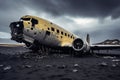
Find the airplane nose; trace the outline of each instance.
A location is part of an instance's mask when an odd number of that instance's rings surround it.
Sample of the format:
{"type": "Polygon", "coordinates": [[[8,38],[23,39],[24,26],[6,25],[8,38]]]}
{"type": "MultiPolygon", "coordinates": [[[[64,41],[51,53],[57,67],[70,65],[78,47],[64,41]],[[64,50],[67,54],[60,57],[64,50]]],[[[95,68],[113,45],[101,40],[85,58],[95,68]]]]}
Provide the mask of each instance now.
{"type": "Polygon", "coordinates": [[[9,27],[10,27],[11,33],[11,39],[17,41],[18,42],[22,42],[23,38],[23,22],[19,21],[20,22],[12,22],[9,27]]]}

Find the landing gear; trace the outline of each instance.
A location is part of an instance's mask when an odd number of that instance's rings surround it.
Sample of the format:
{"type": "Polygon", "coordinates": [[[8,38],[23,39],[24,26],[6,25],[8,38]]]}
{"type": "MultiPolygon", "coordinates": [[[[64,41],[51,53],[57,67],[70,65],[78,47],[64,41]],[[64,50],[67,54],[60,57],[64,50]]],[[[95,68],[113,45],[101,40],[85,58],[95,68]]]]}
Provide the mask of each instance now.
{"type": "Polygon", "coordinates": [[[51,50],[52,49],[48,47],[43,45],[40,45],[39,48],[39,52],[44,55],[49,55],[49,54],[51,50]]]}
{"type": "Polygon", "coordinates": [[[32,43],[28,42],[25,42],[26,47],[28,48],[34,52],[38,52],[39,48],[39,45],[37,41],[36,40],[32,43]]]}
{"type": "Polygon", "coordinates": [[[28,48],[34,52],[38,52],[36,53],[43,55],[55,54],[53,53],[57,54],[55,53],[60,54],[69,54],[69,55],[77,57],[82,56],[83,52],[84,51],[74,51],[73,48],[63,47],[65,48],[57,47],[52,47],[40,44],[36,39],[33,43],[28,42],[24,42],[27,47],[28,48]]]}
{"type": "Polygon", "coordinates": [[[28,42],[24,42],[27,48],[33,51],[34,52],[38,52],[40,54],[44,55],[48,55],[50,52],[51,50],[52,49],[44,45],[40,44],[39,43],[39,42],[35,40],[33,43],[28,42]]]}

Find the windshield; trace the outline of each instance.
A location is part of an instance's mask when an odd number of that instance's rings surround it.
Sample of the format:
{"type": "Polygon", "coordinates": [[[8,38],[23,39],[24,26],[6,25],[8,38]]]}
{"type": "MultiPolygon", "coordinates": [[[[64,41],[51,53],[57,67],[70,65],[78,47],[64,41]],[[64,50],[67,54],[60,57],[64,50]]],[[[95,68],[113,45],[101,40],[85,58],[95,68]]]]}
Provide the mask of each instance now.
{"type": "Polygon", "coordinates": [[[22,18],[19,20],[26,21],[30,21],[31,18],[22,18]]]}

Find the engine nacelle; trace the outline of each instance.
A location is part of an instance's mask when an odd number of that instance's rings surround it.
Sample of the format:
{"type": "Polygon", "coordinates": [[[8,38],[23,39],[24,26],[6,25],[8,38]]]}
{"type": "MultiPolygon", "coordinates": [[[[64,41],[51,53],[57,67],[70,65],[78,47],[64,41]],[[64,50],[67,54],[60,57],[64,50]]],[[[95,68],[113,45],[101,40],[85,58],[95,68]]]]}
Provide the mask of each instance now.
{"type": "Polygon", "coordinates": [[[79,51],[83,50],[84,46],[84,43],[82,39],[78,38],[74,40],[72,44],[72,46],[75,51],[79,51]]]}

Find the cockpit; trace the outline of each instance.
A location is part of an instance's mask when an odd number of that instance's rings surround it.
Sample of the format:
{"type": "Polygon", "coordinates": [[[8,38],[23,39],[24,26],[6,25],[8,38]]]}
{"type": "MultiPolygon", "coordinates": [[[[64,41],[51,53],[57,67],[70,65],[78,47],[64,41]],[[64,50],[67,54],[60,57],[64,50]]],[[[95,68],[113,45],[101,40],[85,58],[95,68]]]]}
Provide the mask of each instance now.
{"type": "Polygon", "coordinates": [[[12,38],[10,39],[15,40],[18,42],[22,42],[23,36],[23,22],[21,21],[17,21],[19,22],[12,22],[9,27],[10,27],[11,31],[11,34],[12,38]]]}
{"type": "Polygon", "coordinates": [[[34,25],[38,24],[38,20],[33,18],[21,18],[20,21],[30,21],[32,24],[32,26],[36,26],[34,25]]]}
{"type": "Polygon", "coordinates": [[[32,19],[30,18],[21,18],[20,21],[30,21],[32,19]]]}
{"type": "Polygon", "coordinates": [[[36,24],[38,24],[38,20],[34,18],[27,16],[23,16],[25,17],[20,18],[20,20],[16,22],[12,22],[10,25],[11,33],[12,38],[10,39],[17,41],[18,42],[22,42],[23,40],[23,30],[25,26],[35,27],[36,24]]]}

